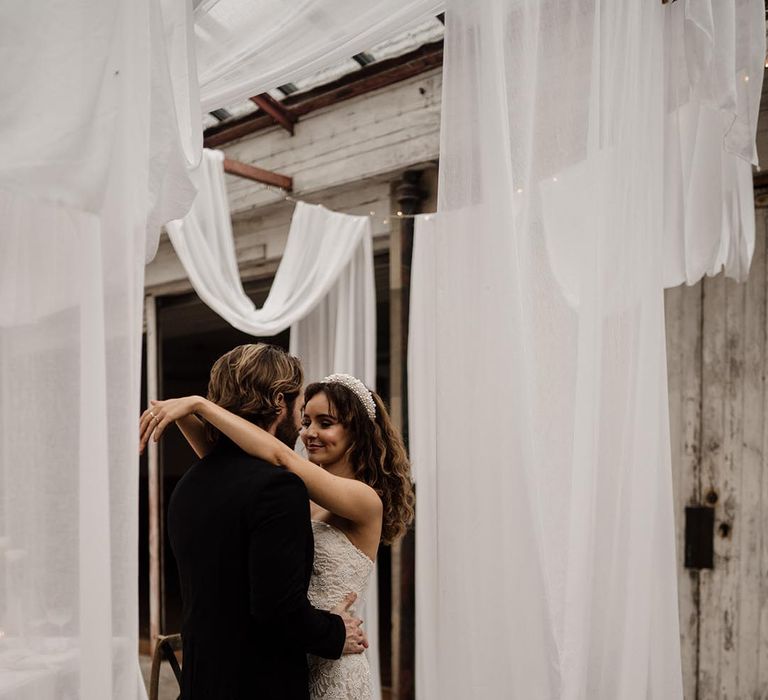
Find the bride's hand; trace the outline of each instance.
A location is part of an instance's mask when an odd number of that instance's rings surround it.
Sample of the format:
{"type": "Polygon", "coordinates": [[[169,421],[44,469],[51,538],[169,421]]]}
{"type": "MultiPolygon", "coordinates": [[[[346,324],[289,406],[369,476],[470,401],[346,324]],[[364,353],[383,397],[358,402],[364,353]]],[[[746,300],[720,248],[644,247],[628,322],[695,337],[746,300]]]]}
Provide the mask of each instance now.
{"type": "Polygon", "coordinates": [[[160,439],[165,429],[169,424],[195,413],[199,408],[202,398],[198,396],[189,396],[180,398],[161,401],[152,400],[148,409],[142,415],[140,419],[140,453],[142,453],[153,434],[156,442],[160,439]]]}

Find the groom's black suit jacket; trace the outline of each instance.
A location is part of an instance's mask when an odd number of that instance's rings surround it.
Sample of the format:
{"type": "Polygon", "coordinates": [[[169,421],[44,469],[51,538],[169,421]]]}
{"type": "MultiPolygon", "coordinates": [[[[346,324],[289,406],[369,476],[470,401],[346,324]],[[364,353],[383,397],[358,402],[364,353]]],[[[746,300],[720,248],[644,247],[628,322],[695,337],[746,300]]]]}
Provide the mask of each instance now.
{"type": "Polygon", "coordinates": [[[183,602],[182,700],[308,700],[307,653],[327,658],[340,658],[345,640],[345,625],[339,616],[314,609],[307,600],[307,590],[312,568],[314,546],[306,487],[296,475],[249,456],[223,437],[212,453],[192,466],[174,489],[168,512],[168,533],[179,571],[183,602]]]}

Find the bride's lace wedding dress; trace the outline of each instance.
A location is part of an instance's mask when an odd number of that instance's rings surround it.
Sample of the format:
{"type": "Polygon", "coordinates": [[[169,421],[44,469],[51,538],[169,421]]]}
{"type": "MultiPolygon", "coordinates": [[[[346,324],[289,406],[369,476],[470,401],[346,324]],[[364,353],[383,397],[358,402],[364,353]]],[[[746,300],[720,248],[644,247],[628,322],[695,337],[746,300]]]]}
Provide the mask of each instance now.
{"type": "MultiPolygon", "coordinates": [[[[348,592],[355,592],[358,597],[354,607],[358,611],[363,609],[363,600],[374,563],[338,529],[322,521],[312,521],[315,543],[313,571],[308,592],[309,599],[316,608],[328,610],[335,606],[348,592]]],[[[310,695],[313,700],[369,700],[372,696],[370,670],[366,653],[342,656],[339,660],[328,660],[309,655],[309,675],[310,695]]]]}

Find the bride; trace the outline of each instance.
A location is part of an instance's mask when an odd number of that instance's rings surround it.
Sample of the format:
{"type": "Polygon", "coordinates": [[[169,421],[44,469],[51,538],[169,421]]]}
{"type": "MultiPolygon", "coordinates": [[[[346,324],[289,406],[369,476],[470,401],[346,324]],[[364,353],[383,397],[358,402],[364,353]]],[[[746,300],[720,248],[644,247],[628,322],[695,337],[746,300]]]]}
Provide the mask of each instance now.
{"type": "MultiPolygon", "coordinates": [[[[142,448],[153,432],[156,442],[169,423],[175,422],[201,459],[213,448],[204,424],[210,424],[251,455],[292,471],[305,482],[311,501],[311,515],[315,541],[315,558],[308,596],[313,605],[321,609],[331,609],[350,591],[356,593],[359,599],[364,595],[380,543],[390,544],[402,536],[414,517],[414,500],[409,464],[401,436],[392,423],[381,398],[356,378],[345,374],[335,374],[306,387],[300,436],[310,459],[306,460],[281,441],[252,423],[201,397],[187,397],[154,402],[141,418],[142,448]]],[[[311,700],[368,700],[371,696],[370,672],[366,655],[358,654],[330,660],[309,656],[311,700]]]]}

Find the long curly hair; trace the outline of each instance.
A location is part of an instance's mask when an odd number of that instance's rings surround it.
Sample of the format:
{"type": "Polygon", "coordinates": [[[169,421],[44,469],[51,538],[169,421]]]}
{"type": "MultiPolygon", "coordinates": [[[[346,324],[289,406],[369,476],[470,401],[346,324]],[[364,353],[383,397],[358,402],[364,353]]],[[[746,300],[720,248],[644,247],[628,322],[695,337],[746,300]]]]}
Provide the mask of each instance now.
{"type": "Polygon", "coordinates": [[[324,393],[338,420],[349,431],[351,442],[347,455],[354,470],[355,478],[371,486],[383,501],[382,542],[390,545],[404,535],[414,518],[414,506],[415,500],[409,462],[401,434],[395,427],[381,398],[376,392],[371,392],[376,406],[376,417],[375,422],[370,419],[360,399],[343,384],[319,382],[308,385],[305,391],[305,403],[319,393],[324,393]]]}

